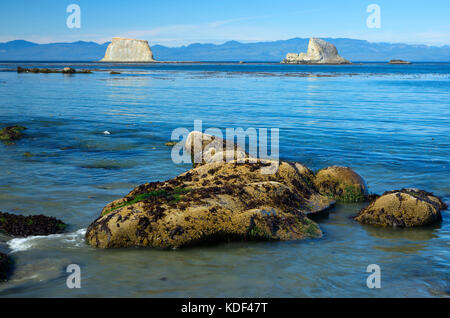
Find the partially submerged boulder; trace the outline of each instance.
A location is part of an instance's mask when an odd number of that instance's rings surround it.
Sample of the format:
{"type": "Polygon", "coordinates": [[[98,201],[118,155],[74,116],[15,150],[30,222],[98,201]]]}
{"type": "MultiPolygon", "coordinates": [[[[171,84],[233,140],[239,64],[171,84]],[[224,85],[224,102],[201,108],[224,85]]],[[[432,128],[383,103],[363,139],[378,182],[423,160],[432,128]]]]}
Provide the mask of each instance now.
{"type": "Polygon", "coordinates": [[[441,199],[426,191],[415,189],[402,189],[400,190],[386,192],[367,207],[361,210],[354,219],[363,224],[369,224],[382,226],[405,227],[413,227],[430,225],[441,221],[442,219],[440,211],[449,208],[441,199]]]}
{"type": "Polygon", "coordinates": [[[156,62],[153,57],[153,54],[147,40],[140,40],[125,38],[116,37],[111,40],[113,41],[108,45],[104,58],[99,62],[156,62]]]}
{"type": "MultiPolygon", "coordinates": [[[[228,162],[219,161],[211,162],[200,161],[196,168],[190,170],[171,180],[144,184],[136,188],[126,196],[107,205],[102,211],[102,215],[89,226],[85,237],[90,245],[103,248],[141,246],[168,248],[174,248],[208,242],[235,240],[296,240],[321,236],[320,227],[307,216],[318,213],[330,207],[335,201],[320,194],[312,186],[310,170],[299,163],[280,162],[277,171],[272,174],[261,173],[263,169],[273,164],[268,160],[259,160],[253,163],[234,160],[228,162]]],[[[224,143],[222,139],[205,135],[205,139],[217,144],[224,143]]],[[[203,142],[200,148],[207,151],[209,159],[212,155],[209,151],[214,148],[203,142]]],[[[187,142],[188,149],[193,145],[187,142]]]]}
{"type": "Polygon", "coordinates": [[[7,279],[8,273],[9,273],[11,269],[11,265],[12,261],[11,260],[7,255],[0,252],[0,282],[4,281],[7,279]]]}
{"type": "Polygon", "coordinates": [[[361,202],[366,201],[368,193],[367,187],[362,177],[349,167],[332,166],[321,170],[317,173],[314,179],[314,184],[319,193],[331,197],[338,201],[347,203],[354,202],[361,202]]]}
{"type": "Polygon", "coordinates": [[[67,225],[57,218],[39,215],[26,216],[0,212],[0,231],[8,235],[22,237],[54,234],[63,233],[67,225]]]}
{"type": "Polygon", "coordinates": [[[288,53],[282,63],[293,64],[351,64],[351,62],[340,56],[335,46],[332,44],[321,39],[315,38],[310,38],[308,46],[307,53],[298,53],[300,54],[292,53],[288,53]]]}
{"type": "Polygon", "coordinates": [[[5,141],[14,141],[20,139],[23,135],[23,131],[27,129],[28,128],[19,125],[16,125],[12,126],[6,127],[0,130],[0,140],[5,141]]]}
{"type": "Polygon", "coordinates": [[[64,67],[62,71],[62,73],[67,74],[72,74],[76,73],[76,70],[70,67],[64,67]]]}

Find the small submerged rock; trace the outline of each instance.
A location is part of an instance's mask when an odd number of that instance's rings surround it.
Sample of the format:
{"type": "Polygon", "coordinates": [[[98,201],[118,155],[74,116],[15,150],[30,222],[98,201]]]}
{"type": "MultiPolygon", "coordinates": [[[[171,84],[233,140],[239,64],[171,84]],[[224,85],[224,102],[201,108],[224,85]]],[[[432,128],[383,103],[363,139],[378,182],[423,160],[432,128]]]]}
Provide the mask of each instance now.
{"type": "Polygon", "coordinates": [[[402,189],[393,191],[386,192],[367,207],[362,209],[354,219],[363,224],[369,224],[382,226],[403,227],[413,227],[431,225],[440,222],[442,218],[440,211],[446,210],[448,207],[441,199],[428,192],[417,189],[402,189]]]}
{"type": "Polygon", "coordinates": [[[18,125],[16,125],[12,126],[6,127],[0,130],[0,140],[5,141],[14,141],[20,139],[23,135],[23,131],[27,129],[26,127],[18,125]]]}
{"type": "Polygon", "coordinates": [[[362,177],[349,167],[332,166],[321,170],[317,173],[314,179],[314,184],[319,193],[333,198],[338,201],[347,203],[356,202],[363,202],[367,200],[368,192],[366,184],[362,177]]]}
{"type": "Polygon", "coordinates": [[[42,215],[36,215],[28,216],[18,215],[2,212],[0,212],[0,231],[8,235],[21,237],[32,236],[56,234],[63,233],[67,225],[60,220],[55,218],[42,215]]]}

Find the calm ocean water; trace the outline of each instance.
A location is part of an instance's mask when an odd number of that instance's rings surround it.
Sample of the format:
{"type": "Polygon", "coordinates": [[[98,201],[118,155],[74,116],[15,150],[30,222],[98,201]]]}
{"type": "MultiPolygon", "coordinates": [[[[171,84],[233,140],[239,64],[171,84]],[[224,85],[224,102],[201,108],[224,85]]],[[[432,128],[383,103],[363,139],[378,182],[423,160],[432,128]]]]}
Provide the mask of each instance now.
{"type": "Polygon", "coordinates": [[[365,178],[371,192],[379,193],[404,187],[417,187],[433,192],[450,204],[450,63],[416,63],[412,65],[392,65],[372,63],[347,66],[302,66],[271,64],[208,64],[116,65],[85,63],[0,63],[0,125],[20,124],[28,127],[25,138],[13,145],[0,144],[0,210],[24,214],[45,214],[57,217],[70,224],[69,234],[15,240],[0,234],[0,251],[11,253],[16,262],[16,271],[10,281],[0,285],[0,297],[78,297],[82,296],[191,297],[441,297],[450,296],[450,212],[443,212],[443,223],[432,228],[410,229],[385,229],[360,225],[349,219],[364,205],[358,204],[339,204],[319,223],[326,236],[320,239],[298,242],[254,243],[233,243],[168,251],[145,249],[97,250],[86,245],[83,238],[84,230],[99,214],[104,205],[126,194],[135,186],[145,182],[169,179],[188,169],[190,165],[176,165],[171,161],[170,148],[163,144],[171,139],[172,130],[179,127],[193,128],[194,120],[203,120],[203,128],[280,128],[280,159],[302,162],[314,170],[333,165],[349,165],[365,178]],[[16,65],[46,67],[70,66],[98,70],[93,74],[16,74],[16,65]],[[82,289],[66,288],[66,266],[73,263],[81,265],[82,289]],[[382,271],[382,289],[368,289],[366,267],[370,264],[379,264],[382,271]],[[121,75],[109,75],[111,69],[122,71],[121,75]],[[33,153],[32,157],[23,156],[25,152],[33,153]]]}

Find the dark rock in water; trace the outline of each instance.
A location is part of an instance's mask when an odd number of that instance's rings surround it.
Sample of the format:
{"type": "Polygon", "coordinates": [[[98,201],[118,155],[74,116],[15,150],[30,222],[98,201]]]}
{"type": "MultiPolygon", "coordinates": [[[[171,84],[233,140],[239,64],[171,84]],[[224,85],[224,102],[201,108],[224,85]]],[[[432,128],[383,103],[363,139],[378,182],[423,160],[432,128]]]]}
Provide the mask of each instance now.
{"type": "Polygon", "coordinates": [[[314,184],[319,193],[333,198],[338,201],[347,203],[354,202],[363,202],[367,200],[368,190],[363,178],[349,167],[332,166],[321,170],[317,173],[314,179],[314,184]]]}
{"type": "Polygon", "coordinates": [[[12,266],[12,262],[10,258],[7,255],[0,252],[0,282],[5,281],[7,278],[12,266]]]}
{"type": "Polygon", "coordinates": [[[110,74],[113,75],[118,75],[122,73],[115,71],[111,71],[110,74]]]}
{"type": "Polygon", "coordinates": [[[8,235],[24,237],[28,236],[56,234],[63,233],[67,225],[54,217],[50,217],[42,215],[35,215],[29,216],[17,215],[8,213],[0,212],[0,232],[3,232],[8,235]]]}
{"type": "Polygon", "coordinates": [[[72,74],[76,73],[75,69],[69,67],[65,67],[62,72],[62,73],[67,74],[72,74]]]}
{"type": "Polygon", "coordinates": [[[374,201],[366,208],[362,209],[354,219],[363,224],[369,224],[382,226],[405,227],[414,227],[430,225],[441,221],[442,217],[440,211],[448,208],[446,204],[439,198],[433,195],[432,193],[417,189],[403,189],[399,190],[391,191],[386,192],[374,201]]]}
{"type": "Polygon", "coordinates": [[[12,126],[6,127],[0,130],[0,140],[5,141],[13,141],[18,139],[22,137],[23,133],[21,132],[27,129],[27,128],[22,126],[16,125],[12,126]]]}

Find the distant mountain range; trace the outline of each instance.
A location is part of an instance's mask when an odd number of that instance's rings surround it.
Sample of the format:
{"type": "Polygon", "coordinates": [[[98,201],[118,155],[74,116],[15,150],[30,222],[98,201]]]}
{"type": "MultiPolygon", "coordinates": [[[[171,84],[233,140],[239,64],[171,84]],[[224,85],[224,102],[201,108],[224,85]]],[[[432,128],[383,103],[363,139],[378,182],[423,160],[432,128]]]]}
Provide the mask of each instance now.
{"type": "MultiPolygon", "coordinates": [[[[242,43],[235,41],[230,41],[220,45],[212,44],[194,44],[178,47],[168,47],[160,45],[150,46],[156,59],[162,61],[258,61],[277,62],[282,60],[287,53],[293,53],[306,52],[309,39],[303,38],[294,38],[292,39],[268,42],[242,43]]],[[[440,47],[423,45],[412,45],[397,43],[372,43],[367,41],[343,38],[324,38],[324,40],[335,44],[338,49],[340,55],[352,61],[385,61],[393,59],[403,59],[413,61],[450,61],[450,45],[440,47]]],[[[0,61],[97,61],[103,58],[109,42],[102,44],[81,41],[69,43],[38,44],[21,40],[0,43],[0,61]]]]}

